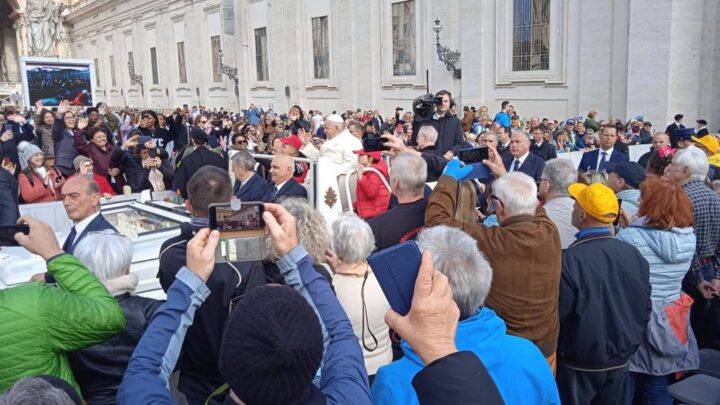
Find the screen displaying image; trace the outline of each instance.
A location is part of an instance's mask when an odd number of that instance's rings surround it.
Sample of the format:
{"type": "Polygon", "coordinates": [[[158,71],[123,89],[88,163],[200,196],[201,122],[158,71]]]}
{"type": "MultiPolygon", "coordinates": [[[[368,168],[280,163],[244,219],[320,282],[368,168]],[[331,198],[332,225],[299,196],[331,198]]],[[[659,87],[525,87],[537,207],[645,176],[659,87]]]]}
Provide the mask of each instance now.
{"type": "Polygon", "coordinates": [[[27,83],[28,96],[30,105],[34,105],[37,101],[41,101],[46,106],[58,106],[62,100],[68,100],[72,105],[85,106],[90,106],[94,104],[92,93],[91,64],[70,64],[34,62],[26,61],[24,76],[27,83]]]}
{"type": "Polygon", "coordinates": [[[255,229],[265,228],[264,222],[262,219],[262,205],[259,204],[255,205],[250,205],[242,207],[240,210],[235,211],[229,208],[216,207],[216,216],[215,218],[218,230],[223,231],[255,229]]]}

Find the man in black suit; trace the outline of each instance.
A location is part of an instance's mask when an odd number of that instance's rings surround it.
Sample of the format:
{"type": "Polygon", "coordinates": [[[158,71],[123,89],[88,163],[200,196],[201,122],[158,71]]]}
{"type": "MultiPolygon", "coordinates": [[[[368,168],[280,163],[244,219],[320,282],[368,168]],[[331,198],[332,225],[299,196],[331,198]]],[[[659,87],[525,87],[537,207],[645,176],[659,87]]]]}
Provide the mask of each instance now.
{"type": "Polygon", "coordinates": [[[286,155],[276,155],[273,159],[271,163],[270,173],[271,177],[271,182],[267,188],[262,200],[264,202],[274,203],[284,198],[299,197],[307,199],[307,190],[293,179],[294,165],[293,159],[286,155]]]}
{"type": "Polygon", "coordinates": [[[518,130],[513,133],[510,138],[510,151],[511,155],[502,158],[505,169],[509,172],[513,172],[518,171],[526,174],[534,179],[538,184],[545,165],[544,160],[530,151],[531,144],[529,135],[523,130],[518,130]]]}
{"type": "Polygon", "coordinates": [[[617,163],[629,162],[629,156],[619,151],[615,146],[617,139],[617,128],[609,125],[604,128],[600,137],[600,148],[584,153],[578,168],[579,171],[605,171],[605,167],[608,162],[617,163]]]}
{"type": "Polygon", "coordinates": [[[178,166],[175,176],[175,184],[177,189],[183,198],[187,200],[187,195],[186,184],[199,169],[204,166],[213,166],[227,171],[227,163],[225,159],[218,154],[208,149],[209,135],[202,129],[195,127],[191,130],[191,142],[195,146],[195,150],[183,159],[178,166]]]}
{"type": "Polygon", "coordinates": [[[671,142],[672,148],[677,148],[677,141],[675,138],[674,134],[677,129],[684,129],[685,127],[681,122],[684,116],[681,114],[676,114],[674,117],[674,122],[667,127],[665,132],[669,135],[671,142]]]}
{"type": "Polygon", "coordinates": [[[557,158],[557,154],[554,147],[550,143],[545,140],[545,136],[547,132],[545,128],[538,126],[531,128],[531,132],[533,139],[532,144],[530,149],[532,153],[533,153],[540,157],[545,161],[557,158]]]}
{"type": "Polygon", "coordinates": [[[232,157],[232,168],[235,178],[235,183],[233,189],[233,194],[239,199],[243,201],[260,201],[265,193],[268,184],[255,172],[256,161],[249,152],[243,150],[235,153],[232,157]]]}
{"type": "Polygon", "coordinates": [[[0,168],[0,225],[15,225],[19,217],[18,202],[19,188],[17,180],[13,175],[15,171],[15,165],[11,163],[8,166],[0,168]]]}
{"type": "Polygon", "coordinates": [[[509,127],[502,127],[496,123],[494,126],[494,132],[496,132],[498,139],[497,146],[497,150],[500,154],[503,159],[509,158],[511,156],[510,149],[510,132],[509,127]]]}
{"type": "Polygon", "coordinates": [[[708,122],[704,119],[699,119],[695,122],[697,123],[696,136],[697,138],[701,138],[709,134],[709,132],[707,128],[706,129],[707,123],[708,122]]]}

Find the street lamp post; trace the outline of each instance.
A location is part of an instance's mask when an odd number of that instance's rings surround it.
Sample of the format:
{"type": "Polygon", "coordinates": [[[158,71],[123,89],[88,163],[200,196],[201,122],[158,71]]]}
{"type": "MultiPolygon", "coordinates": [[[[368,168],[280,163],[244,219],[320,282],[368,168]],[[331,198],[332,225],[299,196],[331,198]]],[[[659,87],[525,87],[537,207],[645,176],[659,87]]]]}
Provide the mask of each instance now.
{"type": "Polygon", "coordinates": [[[133,64],[130,60],[128,63],[129,75],[131,83],[132,84],[139,84],[141,87],[141,93],[144,97],[144,88],[143,84],[142,75],[137,75],[135,72],[133,64]]]}
{"type": "Polygon", "coordinates": [[[439,18],[436,18],[434,27],[433,28],[436,34],[436,48],[439,60],[444,63],[448,71],[453,72],[454,79],[461,79],[461,68],[456,67],[460,59],[461,54],[459,50],[452,51],[449,47],[440,44],[440,38],[439,36],[442,29],[439,18]]]}
{"type": "Polygon", "coordinates": [[[239,87],[238,68],[223,64],[222,60],[223,56],[222,50],[219,50],[219,53],[218,53],[221,72],[233,80],[235,85],[234,89],[238,105],[238,112],[241,108],[240,104],[239,91],[239,87]]]}

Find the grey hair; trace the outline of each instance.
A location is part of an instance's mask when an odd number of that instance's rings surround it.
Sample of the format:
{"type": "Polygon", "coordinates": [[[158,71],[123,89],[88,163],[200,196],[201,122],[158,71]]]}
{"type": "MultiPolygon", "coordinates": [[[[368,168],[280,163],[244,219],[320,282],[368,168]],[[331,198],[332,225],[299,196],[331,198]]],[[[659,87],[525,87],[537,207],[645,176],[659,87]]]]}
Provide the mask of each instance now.
{"type": "Polygon", "coordinates": [[[0,405],[33,405],[37,404],[58,405],[74,405],[75,403],[71,397],[61,389],[40,378],[34,377],[27,377],[18,381],[7,391],[0,396],[0,405]]]}
{"type": "Polygon", "coordinates": [[[74,250],[74,256],[102,281],[114,279],[123,275],[129,270],[132,260],[133,247],[129,239],[122,235],[109,230],[104,230],[96,232],[91,232],[78,243],[74,250]]]}
{"type": "Polygon", "coordinates": [[[517,130],[512,131],[511,136],[520,135],[524,135],[525,138],[529,141],[531,141],[531,137],[526,130],[519,129],[517,130]]]}
{"type": "Polygon", "coordinates": [[[582,172],[578,174],[578,182],[588,185],[590,185],[595,183],[599,183],[607,186],[608,180],[608,174],[605,172],[596,171],[592,171],[582,172]]]}
{"type": "Polygon", "coordinates": [[[483,304],[490,290],[492,279],[492,269],[484,255],[477,247],[477,242],[470,236],[457,228],[442,225],[424,229],[417,237],[417,244],[421,251],[429,250],[432,254],[434,269],[448,277],[454,300],[460,309],[460,319],[466,319],[474,315],[483,304]]]}
{"type": "Polygon", "coordinates": [[[427,165],[424,159],[416,155],[409,152],[404,152],[399,154],[391,161],[390,176],[391,182],[398,180],[400,190],[419,194],[423,192],[427,178],[427,165]]]}
{"type": "Polygon", "coordinates": [[[543,178],[547,179],[551,191],[560,195],[567,196],[568,195],[568,187],[577,181],[578,173],[571,159],[559,159],[555,158],[546,162],[542,175],[543,178]]]}
{"type": "Polygon", "coordinates": [[[375,248],[375,239],[369,224],[354,214],[350,213],[345,213],[340,215],[338,219],[332,224],[333,236],[333,249],[338,258],[342,261],[348,263],[354,263],[361,262],[366,259],[375,248]]]}
{"type": "Polygon", "coordinates": [[[436,129],[431,125],[422,125],[418,131],[417,137],[418,137],[422,136],[426,138],[428,142],[434,143],[437,142],[438,137],[438,133],[436,129]]]}
{"type": "Polygon", "coordinates": [[[485,131],[485,132],[479,135],[479,136],[483,136],[487,135],[494,136],[497,142],[499,143],[500,141],[499,135],[495,131],[489,130],[490,131],[485,131]]]}
{"type": "Polygon", "coordinates": [[[503,175],[493,183],[493,193],[501,202],[508,216],[521,215],[534,215],[538,205],[537,192],[537,186],[534,180],[529,176],[520,172],[514,172],[503,175]]]}
{"type": "Polygon", "coordinates": [[[237,151],[231,159],[233,165],[246,171],[253,171],[255,166],[255,160],[249,152],[245,151],[237,151]]]}
{"type": "Polygon", "coordinates": [[[678,150],[672,160],[672,164],[681,168],[688,168],[691,174],[691,179],[696,180],[705,181],[709,170],[709,165],[706,153],[694,146],[690,146],[685,149],[678,150]]]}
{"type": "MultiPolygon", "coordinates": [[[[325,220],[321,213],[315,209],[311,207],[305,199],[297,198],[285,198],[280,203],[296,220],[298,242],[303,245],[312,259],[314,264],[318,265],[326,262],[326,252],[330,247],[330,238],[325,220]]],[[[272,239],[268,236],[266,239],[266,243],[269,261],[276,262],[282,257],[272,244],[272,239]]]]}

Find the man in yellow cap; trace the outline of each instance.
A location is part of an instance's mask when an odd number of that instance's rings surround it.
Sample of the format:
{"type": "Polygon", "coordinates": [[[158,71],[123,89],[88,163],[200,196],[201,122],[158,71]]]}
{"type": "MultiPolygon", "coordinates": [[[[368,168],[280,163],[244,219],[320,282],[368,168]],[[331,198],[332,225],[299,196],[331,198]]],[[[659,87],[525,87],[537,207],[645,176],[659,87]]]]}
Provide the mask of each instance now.
{"type": "Polygon", "coordinates": [[[575,183],[569,186],[568,192],[575,200],[572,216],[572,225],[579,229],[576,241],[563,251],[559,299],[560,332],[557,353],[557,382],[562,404],[614,403],[628,397],[629,360],[641,342],[651,309],[648,263],[634,246],[613,238],[612,223],[618,216],[619,203],[612,189],[600,183],[588,185],[575,183]]]}
{"type": "Polygon", "coordinates": [[[692,140],[697,143],[695,145],[700,149],[705,152],[710,166],[708,174],[708,178],[710,182],[720,179],[720,154],[717,153],[720,151],[720,143],[714,135],[707,135],[700,137],[693,136],[692,140]]]}

